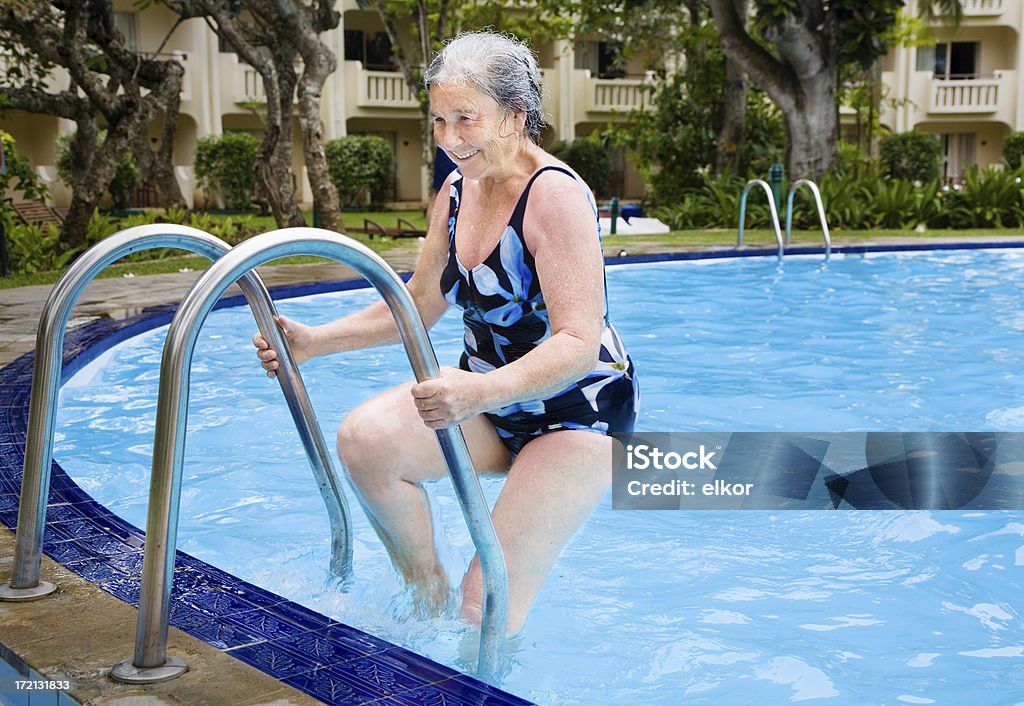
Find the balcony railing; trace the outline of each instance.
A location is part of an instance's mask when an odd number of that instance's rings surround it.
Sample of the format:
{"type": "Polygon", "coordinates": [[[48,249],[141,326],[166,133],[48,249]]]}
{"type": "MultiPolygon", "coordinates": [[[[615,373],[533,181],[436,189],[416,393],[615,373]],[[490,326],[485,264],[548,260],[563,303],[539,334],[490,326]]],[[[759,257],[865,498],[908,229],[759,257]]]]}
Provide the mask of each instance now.
{"type": "Polygon", "coordinates": [[[929,111],[935,113],[990,113],[999,110],[1000,87],[1004,80],[998,72],[994,77],[959,80],[932,79],[930,90],[929,111]]]}
{"type": "Polygon", "coordinates": [[[636,79],[596,79],[590,78],[588,92],[588,110],[594,112],[627,112],[631,110],[645,108],[648,95],[648,82],[636,79]]]}
{"type": "Polygon", "coordinates": [[[962,0],[962,4],[964,15],[969,17],[984,16],[994,16],[1002,14],[1003,10],[1003,0],[962,0]]]}
{"type": "Polygon", "coordinates": [[[418,97],[407,85],[402,74],[397,72],[365,70],[360,67],[359,100],[359,107],[407,108],[419,108],[419,103],[418,97]]]}
{"type": "MultiPolygon", "coordinates": [[[[235,77],[235,83],[236,87],[234,99],[236,103],[266,103],[267,99],[266,91],[262,77],[256,69],[240,61],[236,64],[235,77]]],[[[299,76],[305,67],[301,61],[296,61],[294,69],[299,76]]],[[[297,102],[297,96],[293,96],[293,103],[297,102]]]]}

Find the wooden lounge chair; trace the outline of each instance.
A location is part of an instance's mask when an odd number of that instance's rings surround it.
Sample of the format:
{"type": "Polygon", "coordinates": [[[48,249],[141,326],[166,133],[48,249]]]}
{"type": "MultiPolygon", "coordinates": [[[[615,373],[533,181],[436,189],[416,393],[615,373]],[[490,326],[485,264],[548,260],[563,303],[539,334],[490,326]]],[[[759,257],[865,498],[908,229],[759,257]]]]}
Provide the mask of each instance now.
{"type": "Polygon", "coordinates": [[[397,220],[397,227],[393,228],[384,227],[377,222],[368,218],[364,218],[363,227],[347,227],[343,229],[349,232],[367,234],[371,239],[376,235],[399,238],[406,237],[422,237],[426,235],[426,231],[416,226],[405,218],[399,217],[397,220]]]}
{"type": "Polygon", "coordinates": [[[33,201],[31,202],[11,202],[12,207],[17,217],[27,225],[32,224],[46,225],[51,224],[58,228],[62,226],[64,219],[64,213],[39,201],[33,201]]]}

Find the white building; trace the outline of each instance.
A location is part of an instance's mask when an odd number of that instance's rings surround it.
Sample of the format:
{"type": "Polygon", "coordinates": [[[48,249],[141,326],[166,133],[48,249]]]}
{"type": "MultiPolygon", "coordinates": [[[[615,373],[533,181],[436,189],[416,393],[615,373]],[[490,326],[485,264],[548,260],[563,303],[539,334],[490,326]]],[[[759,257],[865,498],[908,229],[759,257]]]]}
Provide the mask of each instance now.
{"type": "MultiPolygon", "coordinates": [[[[392,201],[421,205],[427,200],[430,180],[423,167],[418,104],[391,60],[390,44],[377,12],[360,9],[354,0],[343,0],[341,26],[323,37],[326,44],[335,52],[340,68],[327,80],[321,105],[326,140],[350,134],[375,133],[391,141],[395,158],[392,201]]],[[[186,69],[173,159],[185,198],[203,205],[204,197],[195,188],[192,166],[197,139],[230,131],[262,132],[260,117],[252,110],[253,102],[266,100],[260,76],[226,47],[202,20],[194,19],[182,23],[165,42],[166,34],[174,26],[178,16],[155,3],[140,13],[131,0],[115,0],[118,24],[130,45],[141,51],[155,52],[162,45],[161,54],[177,56],[186,69]]],[[[536,47],[544,76],[545,108],[549,125],[543,136],[544,144],[585,135],[612,120],[623,120],[627,112],[642,103],[644,72],[638,61],[630,63],[625,70],[612,70],[604,44],[593,42],[547,44],[536,47]]],[[[10,110],[0,125],[16,137],[19,151],[28,157],[49,182],[56,205],[67,205],[69,193],[56,179],[55,139],[62,132],[74,130],[73,122],[10,110]]],[[[643,180],[619,152],[613,158],[612,192],[626,198],[643,196],[643,180]]],[[[294,163],[299,199],[307,205],[313,198],[304,171],[298,120],[293,118],[294,163]]],[[[159,123],[150,127],[154,139],[159,135],[159,123]]],[[[138,205],[147,206],[144,188],[138,205]]]]}
{"type": "MultiPolygon", "coordinates": [[[[887,99],[895,99],[896,107],[883,107],[880,124],[894,132],[916,130],[938,134],[942,138],[945,159],[944,176],[952,180],[959,178],[969,164],[1002,164],[1003,141],[1011,132],[1024,130],[1024,92],[1021,87],[1021,63],[1024,52],[1024,0],[962,0],[965,18],[958,28],[937,23],[933,25],[936,45],[892,50],[883,60],[882,73],[887,99]]],[[[907,11],[916,12],[916,0],[910,0],[907,11]]]]}

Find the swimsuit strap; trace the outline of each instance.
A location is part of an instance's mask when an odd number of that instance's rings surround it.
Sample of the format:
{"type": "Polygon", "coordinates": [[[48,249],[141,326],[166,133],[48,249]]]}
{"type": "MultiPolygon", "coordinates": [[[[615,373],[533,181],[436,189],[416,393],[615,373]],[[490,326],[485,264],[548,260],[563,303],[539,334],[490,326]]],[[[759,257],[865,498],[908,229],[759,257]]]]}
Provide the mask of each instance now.
{"type": "Polygon", "coordinates": [[[572,172],[565,168],[557,165],[547,165],[536,171],[532,176],[523,191],[517,203],[509,222],[516,232],[521,234],[529,192],[535,181],[544,172],[552,170],[561,172],[567,175],[578,183],[578,179],[572,172]]]}

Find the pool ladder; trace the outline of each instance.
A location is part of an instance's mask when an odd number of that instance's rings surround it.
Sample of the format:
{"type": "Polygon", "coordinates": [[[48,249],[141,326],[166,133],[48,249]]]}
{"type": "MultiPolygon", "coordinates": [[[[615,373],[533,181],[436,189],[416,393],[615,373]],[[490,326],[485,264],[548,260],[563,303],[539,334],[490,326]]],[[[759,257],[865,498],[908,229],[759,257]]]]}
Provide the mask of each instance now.
{"type": "MultiPolygon", "coordinates": [[[[74,302],[92,279],[111,262],[130,253],[153,247],[178,247],[205,255],[214,261],[181,302],[169,328],[162,359],[144,561],[134,659],[115,664],[110,676],[127,683],[152,683],[175,678],[188,670],[183,661],[166,653],[180,496],[189,386],[188,373],[199,329],[218,299],[236,280],[248,299],[260,330],[280,356],[279,380],[328,509],[332,528],[332,570],[342,576],[350,571],[352,550],[349,514],[341,485],[286,341],[273,319],[276,314],[268,291],[252,269],[271,260],[292,255],[311,255],[332,258],[355,269],[375,286],[390,308],[418,381],[440,376],[440,370],[421,319],[405,284],[383,259],[354,239],[316,228],[285,228],[255,237],[233,248],[213,236],[186,226],[154,225],[128,229],[107,238],[81,256],[55,286],[43,310],[37,337],[26,451],[13,572],[10,585],[0,587],[0,600],[33,600],[54,592],[54,584],[38,580],[51,466],[57,390],[60,380],[64,331],[74,302]]],[[[495,682],[502,663],[508,616],[507,570],[483,493],[459,426],[435,432],[481,563],[485,591],[477,676],[495,682]]]]}
{"type": "Polygon", "coordinates": [[[799,187],[806,186],[811,190],[815,203],[823,236],[826,260],[830,258],[831,250],[831,239],[823,204],[818,186],[812,181],[808,179],[799,179],[792,184],[788,192],[786,211],[785,238],[784,242],[775,203],[774,196],[768,183],[760,179],[749,180],[745,186],[741,198],[738,230],[737,249],[742,245],[745,224],[746,206],[749,193],[754,186],[761,186],[767,195],[773,228],[777,243],[777,254],[779,258],[783,257],[785,245],[789,244],[791,237],[794,196],[799,187]]]}

